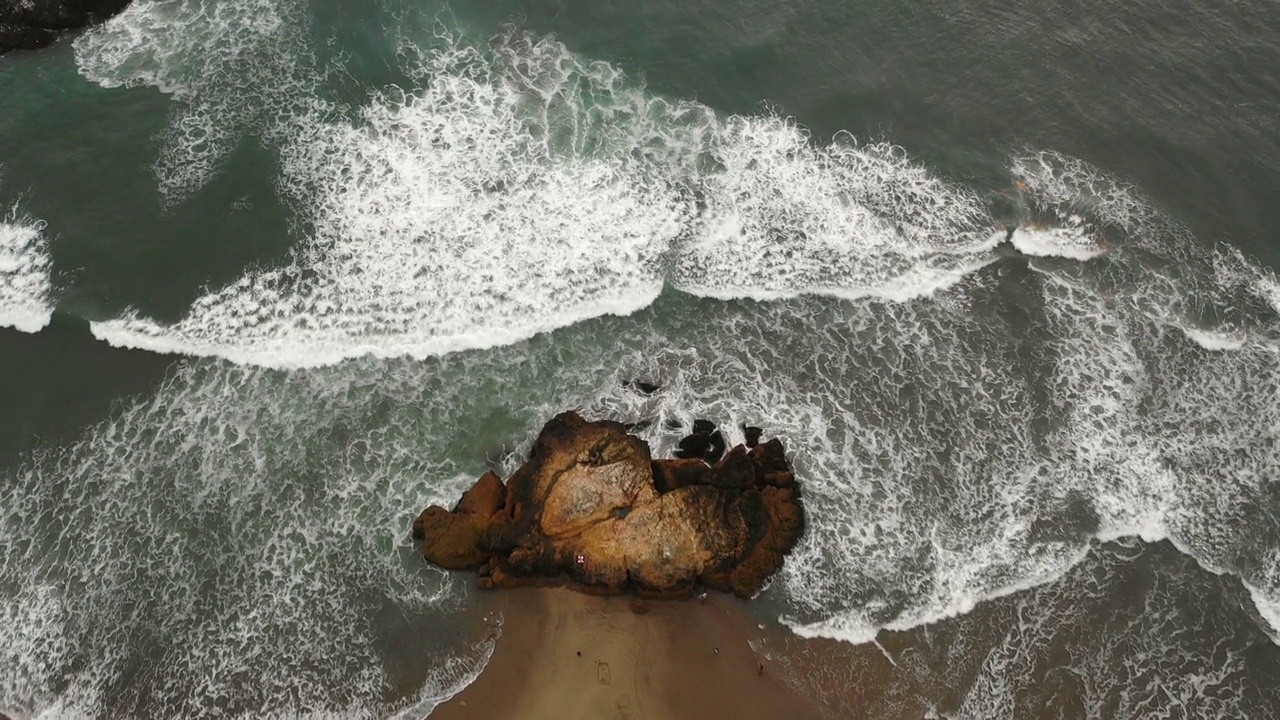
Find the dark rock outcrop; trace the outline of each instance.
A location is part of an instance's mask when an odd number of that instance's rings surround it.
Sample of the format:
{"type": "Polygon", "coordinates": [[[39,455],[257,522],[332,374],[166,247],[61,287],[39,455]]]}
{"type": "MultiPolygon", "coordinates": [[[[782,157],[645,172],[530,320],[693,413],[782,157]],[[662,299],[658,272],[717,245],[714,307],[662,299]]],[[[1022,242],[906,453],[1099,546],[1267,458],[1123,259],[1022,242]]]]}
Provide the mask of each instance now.
{"type": "MultiPolygon", "coordinates": [[[[484,474],[451,511],[439,506],[428,507],[413,525],[428,561],[447,569],[479,570],[481,587],[512,587],[522,585],[565,585],[596,594],[634,593],[643,598],[681,598],[690,596],[699,585],[751,597],[759,591],[800,538],[805,524],[799,489],[780,442],[775,439],[749,450],[737,445],[711,466],[698,457],[652,460],[648,445],[615,422],[588,422],[570,411],[549,420],[534,444],[529,459],[503,484],[493,472],[484,474]]],[[[715,431],[699,424],[697,434],[708,437],[715,431]]]]}
{"type": "Polygon", "coordinates": [[[129,4],[130,0],[0,0],[0,54],[15,50],[28,50],[41,48],[53,44],[65,33],[87,27],[104,21],[120,12],[129,4]]]}
{"type": "Polygon", "coordinates": [[[722,433],[710,421],[699,419],[694,422],[691,434],[679,441],[676,456],[683,459],[694,458],[700,458],[711,464],[716,463],[723,454],[726,448],[726,442],[722,433]]]}

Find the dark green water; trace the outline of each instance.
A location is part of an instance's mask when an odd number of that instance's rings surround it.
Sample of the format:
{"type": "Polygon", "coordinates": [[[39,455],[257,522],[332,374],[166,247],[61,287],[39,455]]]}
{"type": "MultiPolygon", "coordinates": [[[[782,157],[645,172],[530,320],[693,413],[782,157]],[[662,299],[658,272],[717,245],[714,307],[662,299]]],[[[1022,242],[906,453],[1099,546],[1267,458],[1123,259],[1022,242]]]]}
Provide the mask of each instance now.
{"type": "Polygon", "coordinates": [[[1280,222],[1280,10],[1273,3],[717,3],[521,2],[450,4],[385,0],[356,7],[333,0],[141,0],[114,21],[43,53],[0,57],[0,710],[16,717],[418,717],[479,669],[489,648],[472,629],[467,582],[419,566],[408,539],[409,520],[429,500],[449,501],[488,466],[510,471],[545,418],[569,406],[600,417],[655,420],[645,439],[663,453],[680,437],[665,420],[758,424],[787,443],[806,487],[811,526],[795,557],[752,608],[802,634],[881,644],[899,664],[883,704],[851,708],[808,678],[789,678],[840,717],[1275,717],[1280,666],[1280,286],[1274,229],[1280,222]],[[636,396],[619,382],[639,376],[664,385],[655,397],[636,396]]]}

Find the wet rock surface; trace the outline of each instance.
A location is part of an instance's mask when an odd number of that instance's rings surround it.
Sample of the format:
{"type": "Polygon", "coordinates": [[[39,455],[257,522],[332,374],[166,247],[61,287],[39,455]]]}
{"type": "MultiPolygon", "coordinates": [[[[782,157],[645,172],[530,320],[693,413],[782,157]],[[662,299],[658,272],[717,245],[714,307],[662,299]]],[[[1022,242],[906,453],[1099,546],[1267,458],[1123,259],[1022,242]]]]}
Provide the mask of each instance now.
{"type": "Polygon", "coordinates": [[[671,459],[652,459],[648,445],[615,422],[588,422],[570,411],[549,420],[534,444],[529,458],[504,484],[492,471],[482,476],[451,511],[437,505],[425,509],[413,526],[426,560],[443,568],[479,571],[481,588],[564,584],[585,592],[604,594],[633,593],[643,598],[686,598],[701,586],[751,597],[758,592],[798,541],[805,527],[800,491],[780,441],[773,439],[750,448],[739,445],[725,452],[723,436],[708,422],[695,423],[693,436],[700,453],[671,459]],[[720,436],[718,452],[711,437],[720,436]]]}
{"type": "Polygon", "coordinates": [[[15,50],[32,50],[52,45],[66,33],[105,21],[125,9],[131,0],[0,0],[0,54],[15,50]]]}

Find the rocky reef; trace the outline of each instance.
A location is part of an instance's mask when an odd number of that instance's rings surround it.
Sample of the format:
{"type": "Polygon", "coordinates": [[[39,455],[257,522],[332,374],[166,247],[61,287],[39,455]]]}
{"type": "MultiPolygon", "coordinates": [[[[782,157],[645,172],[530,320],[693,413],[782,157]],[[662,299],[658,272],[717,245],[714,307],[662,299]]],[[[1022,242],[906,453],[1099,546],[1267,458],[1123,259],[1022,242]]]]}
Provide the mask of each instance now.
{"type": "Polygon", "coordinates": [[[0,54],[13,50],[28,50],[41,48],[53,44],[65,33],[102,22],[120,12],[129,4],[130,0],[0,0],[0,54]]]}
{"type": "Polygon", "coordinates": [[[448,570],[479,570],[481,588],[504,588],[525,585],[563,585],[594,594],[633,593],[645,599],[688,598],[701,586],[752,598],[779,568],[804,531],[804,518],[799,489],[780,440],[758,443],[759,430],[747,429],[752,447],[714,448],[710,436],[720,434],[707,423],[698,426],[674,459],[652,459],[648,445],[614,421],[588,422],[572,411],[549,420],[533,445],[529,458],[505,483],[493,472],[485,473],[461,498],[452,512],[436,504],[426,509],[413,524],[426,560],[448,570]]]}

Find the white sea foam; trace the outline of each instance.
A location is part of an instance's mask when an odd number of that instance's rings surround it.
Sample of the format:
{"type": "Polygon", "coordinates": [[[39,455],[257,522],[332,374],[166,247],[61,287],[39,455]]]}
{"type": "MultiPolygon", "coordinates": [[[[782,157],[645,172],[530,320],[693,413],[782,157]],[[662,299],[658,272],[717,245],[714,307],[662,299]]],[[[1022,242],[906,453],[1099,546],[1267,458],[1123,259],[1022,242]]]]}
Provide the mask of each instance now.
{"type": "Polygon", "coordinates": [[[909,159],[901,149],[883,144],[857,144],[843,135],[827,146],[816,146],[801,127],[781,117],[732,117],[724,120],[706,151],[715,168],[698,178],[706,208],[697,219],[689,241],[680,246],[670,278],[680,289],[719,298],[741,296],[768,299],[812,293],[851,297],[880,294],[900,299],[929,294],[994,259],[988,251],[998,243],[985,207],[972,194],[939,179],[909,159]]]}
{"type": "Polygon", "coordinates": [[[1078,161],[1043,153],[1023,176],[1040,206],[1089,213],[1089,223],[1123,228],[1124,242],[1156,257],[1160,271],[1150,271],[1122,247],[1115,260],[1124,268],[1092,277],[1055,275],[1045,307],[1052,313],[1075,313],[1069,336],[1082,355],[1100,358],[1102,362],[1079,361],[1087,377],[1104,378],[1111,388],[1103,402],[1089,401],[1088,408],[1098,421],[1078,436],[1077,445],[1091,448],[1089,473],[1097,482],[1091,492],[1102,520],[1101,537],[1137,534],[1149,540],[1167,538],[1209,571],[1238,573],[1245,580],[1264,619],[1280,597],[1280,585],[1268,571],[1239,558],[1256,555],[1255,543],[1276,536],[1276,529],[1255,506],[1266,497],[1265,480],[1280,469],[1274,442],[1280,423],[1280,347],[1275,342],[1277,323],[1272,304],[1274,276],[1227,245],[1204,245],[1137,191],[1078,161]],[[1114,356],[1115,348],[1131,346],[1127,360],[1114,356]]]}
{"type": "Polygon", "coordinates": [[[1061,257],[1081,261],[1087,261],[1105,252],[1105,248],[1100,246],[1098,240],[1083,229],[1078,221],[1061,227],[1048,227],[1044,228],[1022,227],[1015,229],[1010,240],[1016,248],[1027,255],[1043,257],[1061,257]]]}
{"type": "Polygon", "coordinates": [[[1259,295],[1263,297],[1271,308],[1280,314],[1280,283],[1272,272],[1266,272],[1258,279],[1256,289],[1259,295]]]}
{"type": "Polygon", "coordinates": [[[1223,719],[1260,716],[1273,701],[1267,682],[1248,668],[1239,638],[1223,638],[1206,654],[1192,628],[1214,627],[1230,637],[1235,623],[1221,605],[1206,600],[1220,590],[1188,564],[1165,558],[1154,568],[1130,560],[1152,550],[1131,546],[1099,551],[1061,583],[1044,587],[1004,604],[985,627],[980,620],[957,632],[994,632],[997,638],[963,697],[960,707],[951,717],[970,719],[1032,716],[1050,696],[1057,707],[1069,707],[1082,717],[1197,717],[1223,719]],[[1145,588],[1141,598],[1125,598],[1123,589],[1137,581],[1145,588]],[[1056,668],[1048,673],[1035,670],[1047,665],[1056,668]]]}
{"type": "Polygon", "coordinates": [[[163,200],[169,204],[181,202],[202,188],[219,169],[225,158],[249,132],[273,138],[301,107],[310,104],[321,73],[308,41],[309,15],[306,0],[137,0],[117,16],[77,37],[73,45],[81,75],[106,87],[151,86],[176,97],[168,127],[159,138],[161,145],[155,171],[163,200]]]}
{"type": "Polygon", "coordinates": [[[1183,332],[1193,341],[1208,350],[1232,350],[1241,349],[1247,343],[1247,338],[1239,334],[1209,331],[1194,327],[1183,327],[1183,332]]]}
{"type": "Polygon", "coordinates": [[[1255,607],[1266,624],[1265,630],[1275,644],[1280,645],[1280,551],[1273,549],[1263,570],[1255,576],[1258,584],[1246,582],[1244,584],[1249,593],[1255,607]]]}
{"type": "Polygon", "coordinates": [[[475,644],[449,616],[462,591],[452,580],[414,561],[407,530],[415,508],[438,500],[457,483],[458,468],[448,456],[458,426],[441,412],[452,405],[437,392],[435,410],[421,408],[416,398],[429,377],[411,368],[357,368],[321,375],[289,375],[207,363],[179,367],[152,398],[140,401],[59,453],[31,457],[0,482],[0,663],[0,707],[18,717],[194,717],[366,716],[398,710],[425,712],[475,675],[493,648],[491,640],[475,644]],[[412,661],[421,673],[410,688],[400,667],[398,689],[410,699],[388,698],[388,649],[419,632],[412,661]]]}
{"type": "MultiPolygon", "coordinates": [[[[1278,596],[1263,572],[1235,560],[1250,539],[1233,529],[1278,469],[1273,442],[1280,423],[1280,363],[1267,335],[1276,329],[1272,279],[1233,248],[1205,243],[1132,187],[1077,159],[1046,152],[1014,158],[1011,167],[1025,197],[1054,227],[1013,233],[1035,274],[1022,278],[988,269],[998,237],[980,200],[935,177],[889,146],[812,142],[797,125],[776,117],[716,117],[707,107],[655,99],[612,67],[575,58],[557,43],[510,33],[491,55],[446,40],[410,70],[419,85],[380,93],[354,117],[302,113],[289,119],[282,182],[285,194],[305,211],[312,230],[287,267],[259,270],[198,300],[185,320],[169,327],[136,315],[92,326],[113,343],[284,367],[319,365],[362,354],[427,356],[499,345],[605,314],[636,314],[625,323],[604,317],[557,334],[596,377],[624,372],[663,379],[664,391],[651,399],[559,375],[546,380],[559,390],[529,404],[544,416],[568,406],[669,418],[713,417],[731,429],[743,421],[761,424],[787,442],[808,491],[811,528],[775,587],[792,605],[787,621],[801,632],[864,640],[881,627],[907,628],[964,612],[980,601],[1051,581],[1079,562],[1089,535],[1168,537],[1207,567],[1230,568],[1248,580],[1264,617],[1278,596]],[[707,298],[756,298],[770,303],[717,303],[669,293],[663,320],[645,311],[665,283],[707,298]],[[606,347],[582,338],[602,327],[612,340],[606,347]],[[973,309],[1013,307],[1025,314],[978,314],[973,309]]],[[[646,434],[661,449],[675,440],[658,422],[646,434]]],[[[272,42],[270,33],[242,36],[253,43],[272,42]]]]}
{"type": "Polygon", "coordinates": [[[0,218],[0,327],[11,327],[24,332],[36,332],[47,326],[52,314],[50,269],[51,265],[43,233],[44,223],[25,216],[15,203],[0,218]]]}
{"type": "Polygon", "coordinates": [[[809,293],[903,299],[931,294],[994,260],[995,236],[984,207],[971,193],[945,183],[888,145],[858,145],[846,137],[819,148],[793,123],[777,117],[719,119],[706,107],[654,98],[612,66],[580,60],[555,41],[511,32],[484,53],[444,36],[423,56],[402,52],[421,87],[410,93],[394,88],[376,97],[352,120],[334,121],[327,113],[295,118],[284,156],[283,191],[308,213],[312,231],[288,267],[259,270],[198,300],[184,320],[170,327],[133,315],[92,325],[95,334],[113,344],[225,358],[276,367],[313,366],[361,355],[422,357],[507,343],[604,313],[627,314],[652,302],[665,283],[706,296],[773,298],[809,293]]]}
{"type": "Polygon", "coordinates": [[[0,712],[16,713],[19,707],[5,705],[28,697],[41,706],[57,699],[61,668],[67,666],[74,651],[68,633],[68,618],[58,589],[47,584],[34,583],[20,589],[5,602],[0,602],[0,627],[4,627],[5,646],[0,649],[0,666],[7,670],[0,674],[0,712]]]}
{"type": "MultiPolygon", "coordinates": [[[[656,413],[660,421],[712,416],[731,428],[740,422],[761,424],[784,439],[807,489],[809,530],[778,584],[792,605],[786,622],[799,633],[868,643],[881,628],[908,629],[967,612],[978,603],[1055,581],[1081,560],[1090,537],[1111,540],[1135,535],[1152,542],[1167,538],[1209,570],[1234,572],[1253,582],[1260,609],[1270,603],[1265,574],[1236,559],[1260,538],[1276,537],[1274,530],[1244,528],[1266,517],[1251,508],[1277,464],[1273,438],[1280,421],[1280,354],[1258,338],[1236,349],[1208,351],[1136,289],[1130,295],[1048,270],[1031,284],[1044,315],[1026,328],[976,320],[971,308],[992,305],[1002,289],[994,274],[982,271],[927,299],[892,304],[866,298],[846,303],[795,299],[702,312],[701,325],[719,330],[701,335],[677,328],[649,350],[626,356],[623,375],[658,378],[665,386],[656,398],[619,396],[597,400],[587,408],[625,418],[656,413]]],[[[672,443],[671,433],[655,432],[648,438],[660,452],[672,443]]]]}
{"type": "MultiPolygon", "coordinates": [[[[619,102],[610,112],[643,121],[650,108],[644,98],[610,86],[618,78],[581,66],[555,67],[566,74],[545,98],[537,93],[542,76],[527,78],[511,70],[500,76],[476,51],[459,49],[434,57],[427,84],[416,96],[386,95],[369,104],[356,123],[316,124],[286,152],[285,173],[291,189],[312,204],[314,234],[290,267],[256,272],[197,301],[188,317],[171,328],[136,317],[94,324],[94,334],[113,343],[164,351],[221,355],[238,361],[286,367],[325,364],[358,354],[424,357],[454,350],[505,344],[604,313],[626,314],[650,303],[661,289],[660,265],[687,209],[674,189],[652,166],[632,159],[635,147],[613,136],[636,128],[625,122],[565,138],[546,124],[548,114],[584,112],[581,94],[613,94],[619,102]],[[563,154],[556,143],[593,144],[593,155],[563,154]]],[[[532,46],[530,61],[549,48],[532,46]]],[[[547,42],[551,52],[563,54],[563,47],[547,42]]]]}
{"type": "Polygon", "coordinates": [[[1137,297],[1142,314],[1187,332],[1190,337],[1212,349],[1235,345],[1238,338],[1261,329],[1277,329],[1276,315],[1265,317],[1250,311],[1255,305],[1269,304],[1275,275],[1247,258],[1236,248],[1214,238],[1198,239],[1184,224],[1164,212],[1138,189],[1083,161],[1048,151],[1012,159],[1012,170],[1028,200],[1038,212],[1057,218],[1059,224],[1096,239],[1095,244],[1119,252],[1118,263],[1132,267],[1134,272],[1112,291],[1137,297]],[[1146,266],[1149,259],[1155,259],[1155,268],[1146,266]]]}
{"type": "MultiPolygon", "coordinates": [[[[571,406],[594,416],[655,420],[642,433],[660,455],[683,433],[665,421],[711,417],[737,438],[739,423],[757,424],[784,440],[805,486],[810,529],[771,591],[789,604],[788,621],[801,632],[865,641],[877,627],[908,628],[967,611],[979,602],[1052,580],[1077,564],[1090,535],[1169,537],[1208,566],[1239,571],[1268,603],[1267,566],[1242,566],[1235,559],[1261,536],[1246,529],[1267,516],[1250,510],[1275,459],[1267,444],[1279,423],[1280,365],[1261,343],[1223,352],[1207,352],[1133,298],[1096,293],[1082,278],[1008,273],[992,266],[932,296],[905,301],[797,297],[765,303],[724,303],[673,293],[628,318],[600,317],[526,344],[415,362],[363,360],[294,374],[199,362],[119,420],[57,459],[28,470],[0,504],[17,515],[11,527],[32,527],[9,538],[10,573],[64,553],[91,585],[51,615],[73,619],[22,627],[20,638],[58,637],[71,626],[70,646],[111,648],[85,698],[115,696],[110,670],[139,651],[114,632],[87,636],[74,619],[104,616],[123,628],[147,627],[124,604],[139,572],[159,590],[145,601],[148,616],[176,618],[159,629],[166,646],[200,649],[176,651],[176,663],[217,677],[239,657],[254,658],[268,693],[300,672],[298,664],[255,641],[280,643],[305,657],[354,656],[376,668],[379,657],[364,625],[350,624],[363,604],[328,606],[317,599],[341,586],[397,598],[404,575],[384,551],[389,538],[402,538],[410,511],[431,499],[452,499],[478,468],[445,458],[498,457],[506,470],[547,416],[571,406]],[[1030,320],[975,314],[1015,292],[1034,292],[1030,320]],[[219,586],[249,586],[203,616],[196,587],[211,576],[219,586]],[[92,544],[25,520],[49,513],[58,528],[77,527],[80,516],[95,518],[92,544]],[[233,519],[237,535],[173,533],[198,518],[233,519]],[[305,619],[262,597],[316,598],[305,619]],[[635,376],[661,381],[659,393],[642,396],[617,382],[635,376]],[[68,500],[48,480],[65,476],[89,488],[68,500]],[[352,548],[371,576],[333,568],[352,548]],[[205,554],[173,571],[164,564],[198,550],[205,554]],[[152,509],[154,497],[176,498],[152,509]]],[[[303,700],[263,697],[260,707],[344,705],[343,692],[376,696],[377,672],[336,681],[308,665],[303,700]]],[[[974,708],[1012,692],[1025,657],[995,655],[990,685],[974,689],[974,708]]],[[[146,677],[148,694],[178,698],[195,676],[183,674],[164,682],[146,677]]],[[[1178,693],[1195,686],[1188,668],[1171,668],[1178,693]]],[[[1046,616],[1030,643],[1057,627],[1058,616],[1046,616]]],[[[1125,707],[1140,707],[1143,695],[1135,691],[1125,707]]]]}
{"type": "MultiPolygon", "coordinates": [[[[994,276],[981,271],[925,300],[885,305],[856,301],[839,313],[792,316],[795,300],[769,305],[770,318],[731,320],[732,348],[708,339],[718,357],[693,383],[706,385],[681,415],[719,412],[776,427],[794,453],[813,500],[810,529],[794,561],[784,568],[784,588],[795,607],[786,620],[797,632],[865,642],[880,628],[905,629],[966,612],[978,602],[1055,580],[1081,559],[1087,537],[1168,539],[1206,568],[1258,579],[1262,574],[1236,559],[1256,537],[1275,537],[1275,530],[1240,530],[1279,462],[1272,444],[1280,417],[1280,353],[1266,337],[1274,321],[1267,312],[1240,310],[1240,292],[1256,294],[1263,272],[1226,247],[1186,248],[1187,230],[1152,208],[1148,200],[1091,170],[1091,187],[1104,189],[1089,203],[1073,201],[1061,182],[1046,182],[1057,202],[1090,213],[1074,225],[1084,240],[1115,227],[1123,230],[1104,265],[1031,264],[1041,278],[1030,283],[1032,318],[1028,327],[975,323],[971,308],[1008,302],[994,276]],[[1157,251],[1182,262],[1178,274],[1150,272],[1138,259],[1157,251]],[[811,361],[794,368],[773,359],[774,347],[811,361]],[[746,372],[745,384],[706,378],[746,372]],[[750,330],[757,322],[787,330],[750,330]]],[[[1254,593],[1266,605],[1269,584],[1257,581],[1254,593]]]]}
{"type": "Polygon", "coordinates": [[[487,636],[467,654],[450,656],[440,664],[433,667],[416,695],[404,703],[387,717],[391,720],[420,720],[428,716],[441,704],[449,700],[475,681],[488,663],[500,637],[500,622],[491,634],[487,636]]]}
{"type": "Polygon", "coordinates": [[[1101,224],[1119,226],[1129,234],[1129,240],[1163,252],[1195,252],[1196,244],[1189,230],[1158,208],[1135,187],[1082,160],[1050,151],[1042,151],[1016,156],[1011,161],[1010,168],[1021,190],[1027,194],[1038,209],[1049,213],[1066,226],[1089,229],[1101,224]]]}

